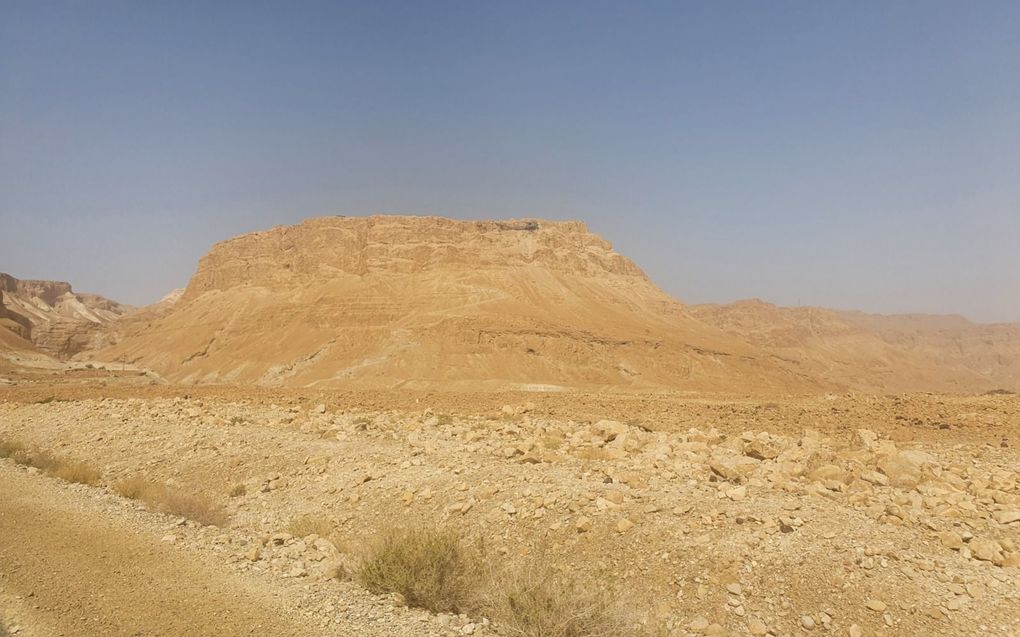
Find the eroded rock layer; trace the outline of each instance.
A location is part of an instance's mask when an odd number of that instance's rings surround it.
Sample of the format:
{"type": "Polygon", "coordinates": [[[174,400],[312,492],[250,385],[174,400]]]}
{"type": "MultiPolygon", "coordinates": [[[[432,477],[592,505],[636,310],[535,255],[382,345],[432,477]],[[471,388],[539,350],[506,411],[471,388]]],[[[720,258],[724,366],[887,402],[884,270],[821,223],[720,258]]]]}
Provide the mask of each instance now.
{"type": "Polygon", "coordinates": [[[75,293],[68,283],[59,281],[21,280],[7,274],[0,273],[0,329],[7,329],[45,353],[60,359],[67,359],[82,351],[96,347],[107,326],[132,308],[97,295],[75,293]]]}
{"type": "Polygon", "coordinates": [[[681,304],[657,288],[636,265],[578,222],[516,221],[465,222],[433,217],[312,218],[298,225],[249,234],[218,244],[205,256],[179,302],[165,316],[131,329],[118,344],[97,353],[98,357],[145,365],[172,381],[327,387],[341,385],[477,388],[516,387],[550,389],[583,386],[805,390],[823,386],[788,369],[740,339],[690,317],[681,304]]]}

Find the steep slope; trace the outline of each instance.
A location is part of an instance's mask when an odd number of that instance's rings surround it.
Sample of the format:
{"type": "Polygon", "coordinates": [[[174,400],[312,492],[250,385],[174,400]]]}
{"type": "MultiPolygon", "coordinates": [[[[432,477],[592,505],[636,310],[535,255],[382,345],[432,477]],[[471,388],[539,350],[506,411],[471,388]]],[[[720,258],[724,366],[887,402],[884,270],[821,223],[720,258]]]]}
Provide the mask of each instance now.
{"type": "Polygon", "coordinates": [[[66,359],[85,349],[93,347],[105,327],[131,308],[97,295],[74,293],[69,283],[56,281],[20,280],[7,274],[0,273],[0,329],[4,328],[31,342],[40,350],[57,358],[66,359]]]}
{"type": "Polygon", "coordinates": [[[726,305],[701,305],[688,307],[690,313],[709,324],[742,337],[785,360],[791,369],[825,380],[857,389],[872,391],[929,391],[976,392],[999,388],[1020,389],[1020,325],[977,325],[961,317],[916,315],[884,316],[811,307],[781,307],[758,300],[749,300],[726,305]]]}
{"type": "Polygon", "coordinates": [[[98,352],[96,357],[145,365],[171,381],[324,387],[337,386],[480,388],[593,386],[793,390],[817,389],[820,385],[788,371],[744,342],[689,317],[680,304],[653,285],[638,267],[578,222],[557,223],[544,221],[468,222],[432,217],[375,216],[362,218],[328,217],[246,235],[218,244],[204,257],[179,302],[163,317],[132,327],[118,344],[98,352]]]}
{"type": "MultiPolygon", "coordinates": [[[[0,326],[0,374],[15,371],[23,371],[27,369],[62,369],[63,365],[52,357],[40,351],[30,342],[20,336],[16,332],[0,326]]],[[[0,385],[5,382],[0,378],[0,385]]]]}

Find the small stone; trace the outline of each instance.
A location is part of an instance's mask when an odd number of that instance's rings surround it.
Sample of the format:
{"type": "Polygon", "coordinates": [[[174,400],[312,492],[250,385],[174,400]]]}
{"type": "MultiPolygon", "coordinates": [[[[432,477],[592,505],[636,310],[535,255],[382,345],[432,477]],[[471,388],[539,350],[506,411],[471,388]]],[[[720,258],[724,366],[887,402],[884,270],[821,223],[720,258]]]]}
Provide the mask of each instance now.
{"type": "Polygon", "coordinates": [[[468,623],[462,627],[460,632],[465,635],[471,635],[475,633],[476,627],[476,623],[468,623]]]}
{"type": "Polygon", "coordinates": [[[282,545],[293,538],[292,534],[286,533],[275,533],[270,538],[270,542],[275,545],[282,545]]]}
{"type": "Polygon", "coordinates": [[[748,631],[755,637],[763,637],[768,634],[768,629],[764,622],[757,618],[752,618],[748,623],[748,631]]]}
{"type": "Polygon", "coordinates": [[[617,531],[620,533],[625,533],[630,530],[635,526],[634,522],[633,522],[626,518],[622,518],[617,525],[617,531]]]}
{"type": "Polygon", "coordinates": [[[727,491],[726,494],[728,498],[735,501],[739,501],[745,499],[747,494],[747,490],[745,486],[740,486],[735,488],[734,488],[727,491]]]}
{"type": "Polygon", "coordinates": [[[581,516],[576,520],[575,524],[575,528],[578,533],[585,533],[591,530],[592,526],[592,522],[589,518],[585,516],[581,516]]]}
{"type": "Polygon", "coordinates": [[[816,624],[814,619],[809,615],[803,615],[800,620],[802,627],[808,630],[813,630],[816,624]]]}
{"type": "Polygon", "coordinates": [[[962,537],[954,531],[946,531],[940,534],[940,539],[943,546],[953,550],[959,550],[964,547],[964,543],[962,537]]]}
{"type": "Polygon", "coordinates": [[[922,478],[921,466],[903,453],[897,453],[883,459],[879,464],[879,468],[888,478],[892,486],[904,488],[912,488],[917,486],[922,478]]]}
{"type": "Polygon", "coordinates": [[[726,586],[726,590],[730,593],[738,596],[742,594],[742,586],[738,583],[731,583],[726,586]]]}
{"type": "Polygon", "coordinates": [[[703,632],[709,625],[709,621],[705,617],[701,616],[697,616],[690,622],[688,626],[691,631],[698,632],[703,632]]]}
{"type": "Polygon", "coordinates": [[[883,602],[879,600],[869,599],[865,604],[867,608],[873,611],[878,612],[883,612],[887,609],[887,605],[883,602]]]}
{"type": "Polygon", "coordinates": [[[969,546],[974,558],[982,561],[997,562],[1001,562],[1003,558],[1000,547],[997,542],[990,540],[972,540],[969,546]]]}
{"type": "Polygon", "coordinates": [[[863,637],[863,631],[859,625],[855,623],[850,625],[848,632],[849,637],[863,637]]]}
{"type": "Polygon", "coordinates": [[[994,519],[1001,524],[1009,524],[1020,521],[1020,510],[1014,510],[1010,511],[998,511],[992,514],[994,519]]]}

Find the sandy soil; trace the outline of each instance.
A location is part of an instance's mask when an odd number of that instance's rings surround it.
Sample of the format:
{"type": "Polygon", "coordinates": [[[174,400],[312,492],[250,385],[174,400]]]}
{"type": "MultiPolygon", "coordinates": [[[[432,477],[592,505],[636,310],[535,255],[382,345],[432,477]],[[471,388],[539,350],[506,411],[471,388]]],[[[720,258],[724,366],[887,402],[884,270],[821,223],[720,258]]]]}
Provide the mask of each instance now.
{"type": "Polygon", "coordinates": [[[268,588],[205,563],[135,524],[131,518],[98,507],[75,492],[81,490],[20,471],[6,464],[0,466],[0,551],[0,584],[5,595],[22,601],[7,623],[25,627],[21,634],[42,636],[108,635],[130,637],[210,634],[211,627],[218,636],[322,634],[303,618],[288,612],[268,588]]]}

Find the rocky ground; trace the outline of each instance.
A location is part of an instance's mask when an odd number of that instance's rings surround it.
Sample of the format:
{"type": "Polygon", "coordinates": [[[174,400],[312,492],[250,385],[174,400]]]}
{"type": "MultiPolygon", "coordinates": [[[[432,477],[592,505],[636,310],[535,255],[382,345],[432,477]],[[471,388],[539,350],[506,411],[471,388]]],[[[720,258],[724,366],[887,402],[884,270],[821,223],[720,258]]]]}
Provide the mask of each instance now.
{"type": "MultiPolygon", "coordinates": [[[[768,398],[665,395],[330,393],[100,386],[94,383],[70,386],[36,384],[0,393],[0,435],[96,464],[107,483],[136,475],[215,498],[232,516],[226,528],[203,527],[148,512],[104,487],[69,486],[0,460],[3,491],[39,493],[16,501],[43,516],[57,501],[142,543],[230,578],[243,600],[269,598],[283,610],[272,614],[304,634],[409,635],[500,634],[485,618],[440,616],[401,608],[393,599],[365,594],[356,584],[331,579],[357,547],[388,527],[429,520],[447,524],[485,542],[495,560],[545,562],[619,589],[637,616],[673,635],[1020,635],[1020,464],[1017,453],[1020,398],[1013,396],[829,396],[768,398]],[[327,517],[339,531],[330,541],[287,533],[293,519],[310,514],[327,517]]],[[[18,557],[39,550],[22,532],[20,541],[0,544],[4,570],[0,606],[29,635],[33,629],[31,586],[31,568],[60,562],[18,557]]]]}

